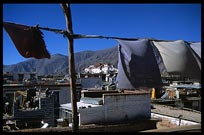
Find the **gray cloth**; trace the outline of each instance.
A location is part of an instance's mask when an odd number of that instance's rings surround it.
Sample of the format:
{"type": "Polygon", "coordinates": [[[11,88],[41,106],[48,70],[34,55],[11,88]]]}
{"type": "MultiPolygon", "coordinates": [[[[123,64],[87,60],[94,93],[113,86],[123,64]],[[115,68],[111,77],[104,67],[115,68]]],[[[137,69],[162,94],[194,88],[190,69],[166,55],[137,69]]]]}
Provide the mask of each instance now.
{"type": "Polygon", "coordinates": [[[164,41],[160,42],[156,41],[152,41],[153,43],[159,51],[160,54],[163,60],[166,70],[169,74],[178,74],[185,77],[192,79],[200,80],[201,76],[201,69],[199,65],[199,61],[197,59],[194,55],[192,50],[190,46],[182,40],[178,40],[176,41],[170,42],[164,41]]]}
{"type": "Polygon", "coordinates": [[[126,40],[117,40],[119,44],[118,47],[118,73],[116,81],[117,83],[117,88],[120,89],[134,89],[140,87],[151,87],[149,88],[155,87],[159,87],[161,84],[161,77],[160,72],[154,52],[150,41],[146,39],[141,39],[139,40],[132,41],[126,40]]]}
{"type": "Polygon", "coordinates": [[[190,46],[193,50],[199,57],[201,60],[201,42],[197,42],[199,43],[190,43],[190,46]]]}
{"type": "Polygon", "coordinates": [[[199,42],[197,43],[189,43],[193,54],[199,66],[199,67],[201,71],[201,43],[199,42]]]}

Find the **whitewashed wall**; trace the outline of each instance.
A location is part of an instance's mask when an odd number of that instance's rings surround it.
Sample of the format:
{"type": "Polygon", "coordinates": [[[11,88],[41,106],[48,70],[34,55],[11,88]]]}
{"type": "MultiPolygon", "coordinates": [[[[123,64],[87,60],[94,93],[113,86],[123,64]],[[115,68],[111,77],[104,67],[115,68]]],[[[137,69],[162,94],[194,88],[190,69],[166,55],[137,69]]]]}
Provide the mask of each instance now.
{"type": "Polygon", "coordinates": [[[104,101],[105,117],[105,121],[113,121],[130,120],[134,120],[142,118],[150,118],[151,116],[151,104],[150,94],[144,94],[140,95],[132,94],[123,94],[125,95],[119,94],[115,94],[110,96],[108,95],[104,95],[104,101]]]}
{"type": "Polygon", "coordinates": [[[99,123],[104,122],[105,118],[104,117],[104,106],[99,106],[101,107],[95,107],[80,109],[79,112],[79,123],[80,125],[87,124],[99,123]]]}
{"type": "Polygon", "coordinates": [[[106,122],[114,122],[128,120],[133,120],[147,118],[151,118],[151,95],[149,94],[143,94],[139,95],[135,94],[113,94],[107,95],[109,94],[104,94],[104,105],[99,107],[95,107],[80,109],[79,112],[79,117],[80,125],[87,124],[97,123],[106,122]]]}

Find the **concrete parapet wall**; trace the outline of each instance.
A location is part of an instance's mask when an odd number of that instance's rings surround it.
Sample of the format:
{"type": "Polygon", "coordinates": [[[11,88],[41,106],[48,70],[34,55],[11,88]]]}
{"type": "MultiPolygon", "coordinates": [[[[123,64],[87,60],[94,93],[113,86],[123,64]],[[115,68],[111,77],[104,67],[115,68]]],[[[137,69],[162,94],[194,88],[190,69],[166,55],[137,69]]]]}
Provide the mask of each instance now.
{"type": "Polygon", "coordinates": [[[88,108],[80,109],[79,112],[80,118],[79,116],[80,125],[86,124],[99,123],[103,123],[105,121],[104,112],[104,106],[100,106],[102,107],[96,107],[88,108]]]}
{"type": "Polygon", "coordinates": [[[88,108],[84,108],[79,110],[79,120],[81,125],[85,124],[100,123],[111,123],[125,121],[130,121],[142,119],[150,119],[151,117],[151,100],[150,96],[152,96],[148,93],[142,94],[127,94],[114,93],[110,94],[105,94],[103,95],[103,99],[104,103],[103,106],[94,107],[88,108]]]}
{"type": "Polygon", "coordinates": [[[104,101],[105,117],[105,121],[115,121],[132,120],[144,118],[151,118],[151,104],[150,94],[143,94],[139,95],[135,94],[125,94],[123,95],[119,94],[115,94],[113,95],[104,95],[104,101]]]}

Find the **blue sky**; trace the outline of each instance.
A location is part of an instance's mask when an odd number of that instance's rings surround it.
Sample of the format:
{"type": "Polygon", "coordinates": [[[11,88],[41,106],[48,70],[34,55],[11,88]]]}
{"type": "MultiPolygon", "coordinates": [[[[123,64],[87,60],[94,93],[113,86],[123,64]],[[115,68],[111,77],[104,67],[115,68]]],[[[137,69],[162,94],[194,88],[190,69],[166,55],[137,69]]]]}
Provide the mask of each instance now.
{"type": "MultiPolygon", "coordinates": [[[[77,34],[94,35],[111,36],[133,38],[153,38],[165,40],[183,40],[188,41],[201,42],[201,4],[71,4],[71,8],[73,28],[73,32],[77,34]]],[[[60,4],[3,4],[3,21],[17,23],[32,26],[39,24],[39,26],[66,30],[66,24],[64,14],[61,8],[60,4]]],[[[112,47],[117,46],[117,42],[112,39],[74,39],[74,51],[77,52],[88,50],[100,50],[112,47]]],[[[51,55],[58,53],[65,55],[68,55],[68,40],[59,34],[42,30],[47,48],[51,55]]],[[[3,30],[3,64],[8,65],[28,60],[19,54],[12,41],[4,29],[3,30]]]]}

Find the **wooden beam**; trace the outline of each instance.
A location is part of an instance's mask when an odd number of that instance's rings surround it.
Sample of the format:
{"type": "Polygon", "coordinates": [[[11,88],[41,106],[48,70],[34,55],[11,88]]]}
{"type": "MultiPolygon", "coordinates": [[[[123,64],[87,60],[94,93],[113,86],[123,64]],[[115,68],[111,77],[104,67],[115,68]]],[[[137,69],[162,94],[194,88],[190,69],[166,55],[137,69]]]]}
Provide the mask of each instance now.
{"type": "Polygon", "coordinates": [[[66,36],[68,37],[69,43],[69,67],[70,83],[71,100],[72,106],[72,132],[77,132],[79,128],[79,124],[77,110],[77,104],[76,87],[75,71],[74,54],[74,46],[73,48],[74,40],[73,36],[72,23],[71,14],[70,5],[68,4],[61,4],[61,6],[64,12],[66,20],[67,32],[66,36]]]}

